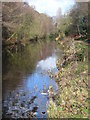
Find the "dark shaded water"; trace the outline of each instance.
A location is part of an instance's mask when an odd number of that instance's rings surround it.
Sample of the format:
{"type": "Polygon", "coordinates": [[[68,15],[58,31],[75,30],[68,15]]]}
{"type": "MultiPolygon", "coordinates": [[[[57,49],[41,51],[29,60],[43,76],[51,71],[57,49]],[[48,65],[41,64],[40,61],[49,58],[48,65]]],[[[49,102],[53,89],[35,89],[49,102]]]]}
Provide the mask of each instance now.
{"type": "Polygon", "coordinates": [[[37,118],[48,118],[47,110],[49,103],[50,94],[49,91],[51,85],[53,89],[53,93],[56,94],[58,91],[58,86],[56,82],[55,83],[55,79],[50,77],[53,72],[54,76],[57,71],[58,71],[56,65],[56,61],[59,55],[59,58],[62,54],[62,51],[57,47],[56,47],[55,43],[51,42],[53,43],[44,43],[32,44],[30,45],[22,52],[15,53],[8,58],[4,56],[3,61],[3,117],[9,118],[7,117],[14,118],[24,118],[33,117],[33,116],[37,118]]]}

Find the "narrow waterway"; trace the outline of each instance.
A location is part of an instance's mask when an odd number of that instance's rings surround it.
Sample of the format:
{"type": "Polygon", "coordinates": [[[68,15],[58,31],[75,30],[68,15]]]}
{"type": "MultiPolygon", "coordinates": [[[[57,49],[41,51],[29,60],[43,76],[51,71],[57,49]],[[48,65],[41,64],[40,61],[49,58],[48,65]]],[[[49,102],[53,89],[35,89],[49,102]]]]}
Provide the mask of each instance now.
{"type": "Polygon", "coordinates": [[[8,58],[7,56],[3,55],[3,117],[10,118],[26,118],[33,117],[33,116],[37,118],[48,118],[47,110],[49,103],[50,96],[49,92],[50,86],[53,88],[53,92],[55,95],[58,91],[58,86],[56,82],[55,83],[55,78],[51,76],[52,74],[55,75],[58,70],[56,66],[56,62],[58,58],[58,57],[62,56],[63,52],[55,45],[57,43],[51,42],[53,43],[48,43],[34,44],[28,45],[26,49],[22,51],[20,50],[19,52],[15,53],[8,58]]]}

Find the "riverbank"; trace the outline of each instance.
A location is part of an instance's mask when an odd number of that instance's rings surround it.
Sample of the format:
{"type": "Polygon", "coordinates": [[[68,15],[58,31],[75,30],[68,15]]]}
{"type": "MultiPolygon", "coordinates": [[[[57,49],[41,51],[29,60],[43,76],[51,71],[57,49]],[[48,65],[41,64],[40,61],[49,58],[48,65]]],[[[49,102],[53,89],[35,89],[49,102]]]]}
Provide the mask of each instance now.
{"type": "Polygon", "coordinates": [[[49,118],[88,118],[88,45],[83,42],[78,42],[73,39],[69,38],[66,38],[62,41],[60,41],[60,45],[62,46],[64,51],[64,55],[62,59],[58,59],[57,63],[58,73],[57,73],[55,78],[57,82],[60,89],[59,88],[58,94],[53,101],[53,99],[50,100],[50,103],[48,111],[49,118]]]}

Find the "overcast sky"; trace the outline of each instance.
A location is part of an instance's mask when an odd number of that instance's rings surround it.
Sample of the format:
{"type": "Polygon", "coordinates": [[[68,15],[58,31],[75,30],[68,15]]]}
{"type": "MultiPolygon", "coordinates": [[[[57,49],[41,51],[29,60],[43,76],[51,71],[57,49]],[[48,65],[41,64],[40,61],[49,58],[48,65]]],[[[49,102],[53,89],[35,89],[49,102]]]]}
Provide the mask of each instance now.
{"type": "Polygon", "coordinates": [[[38,12],[43,13],[45,13],[49,15],[50,16],[56,16],[57,14],[58,9],[61,8],[62,12],[62,14],[66,13],[68,9],[69,10],[75,3],[75,0],[24,0],[26,1],[30,4],[28,5],[32,5],[36,7],[35,8],[38,12]]]}

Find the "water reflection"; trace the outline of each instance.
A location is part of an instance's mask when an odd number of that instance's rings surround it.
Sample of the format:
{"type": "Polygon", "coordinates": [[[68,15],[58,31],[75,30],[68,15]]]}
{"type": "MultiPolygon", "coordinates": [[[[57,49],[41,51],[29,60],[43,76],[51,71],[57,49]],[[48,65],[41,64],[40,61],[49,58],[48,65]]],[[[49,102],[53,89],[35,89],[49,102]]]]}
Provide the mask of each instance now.
{"type": "Polygon", "coordinates": [[[37,63],[36,68],[36,69],[33,74],[29,75],[28,77],[24,78],[24,84],[26,83],[25,89],[31,91],[32,96],[34,95],[38,97],[35,99],[34,103],[38,105],[40,107],[37,110],[37,117],[44,117],[42,116],[44,115],[46,117],[48,117],[47,112],[47,104],[49,101],[49,91],[48,93],[49,87],[50,85],[54,87],[53,88],[54,92],[57,91],[58,87],[54,79],[51,80],[51,79],[47,73],[48,70],[56,72],[55,71],[57,70],[56,65],[57,56],[53,54],[53,55],[49,57],[44,60],[41,60],[37,63]],[[42,115],[42,112],[46,114],[42,115]],[[44,91],[45,89],[45,93],[44,91]]]}
{"type": "MultiPolygon", "coordinates": [[[[50,72],[54,72],[55,73],[57,71],[56,64],[57,57],[55,49],[55,46],[56,45],[48,43],[50,44],[46,44],[30,45],[22,54],[20,53],[14,54],[13,57],[9,58],[9,61],[6,67],[7,67],[7,70],[3,72],[3,117],[23,118],[25,118],[32,117],[33,115],[37,118],[46,118],[48,117],[47,112],[47,105],[49,101],[49,86],[53,86],[53,90],[55,93],[58,89],[58,87],[53,77],[51,81],[50,75],[49,77],[50,72]],[[48,71],[49,69],[49,73],[48,75],[48,71]]],[[[3,66],[4,68],[5,70],[5,66],[3,66]]]]}
{"type": "Polygon", "coordinates": [[[56,64],[57,56],[56,57],[53,53],[53,55],[44,60],[39,61],[37,65],[37,69],[38,67],[39,69],[47,71],[50,70],[50,71],[56,68],[56,64]]]}

